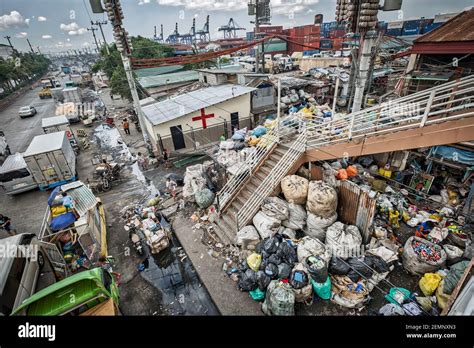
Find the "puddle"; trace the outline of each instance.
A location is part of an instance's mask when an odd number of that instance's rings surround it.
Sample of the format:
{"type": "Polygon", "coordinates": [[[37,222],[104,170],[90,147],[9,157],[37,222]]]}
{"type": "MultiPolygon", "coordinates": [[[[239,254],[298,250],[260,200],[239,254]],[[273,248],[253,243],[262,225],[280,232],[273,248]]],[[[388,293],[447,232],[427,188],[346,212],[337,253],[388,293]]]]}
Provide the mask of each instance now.
{"type": "Polygon", "coordinates": [[[198,275],[189,259],[179,244],[176,238],[173,237],[172,244],[169,248],[156,255],[152,255],[148,258],[149,266],[145,271],[141,272],[142,277],[161,291],[163,306],[168,315],[219,315],[218,310],[207,291],[199,279],[198,275]]]}

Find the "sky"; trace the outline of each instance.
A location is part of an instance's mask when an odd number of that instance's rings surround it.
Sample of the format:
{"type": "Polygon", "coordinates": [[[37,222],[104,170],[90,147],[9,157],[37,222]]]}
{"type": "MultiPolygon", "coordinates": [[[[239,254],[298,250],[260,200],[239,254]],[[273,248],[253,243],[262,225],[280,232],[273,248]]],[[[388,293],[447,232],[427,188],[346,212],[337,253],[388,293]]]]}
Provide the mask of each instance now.
{"type": "MultiPolygon", "coordinates": [[[[92,33],[86,29],[91,27],[91,21],[106,20],[106,14],[93,14],[88,0],[0,0],[0,43],[7,44],[6,36],[11,36],[11,41],[14,47],[22,52],[30,49],[25,38],[28,38],[35,49],[39,47],[42,53],[95,46],[92,33]]],[[[165,39],[174,29],[174,24],[178,22],[180,34],[189,32],[192,25],[192,19],[196,17],[196,30],[203,28],[207,13],[210,17],[211,39],[221,38],[223,34],[216,29],[227,23],[231,17],[249,32],[254,24],[250,24],[251,17],[247,13],[247,0],[121,0],[125,18],[124,27],[132,35],[152,37],[155,24],[158,29],[163,23],[165,39]]],[[[272,25],[281,25],[289,27],[313,23],[315,14],[323,13],[325,23],[334,20],[336,0],[271,0],[272,25]]],[[[404,0],[401,12],[379,12],[379,20],[390,21],[423,17],[432,18],[435,14],[457,12],[474,5],[474,0],[404,0]]],[[[103,26],[106,41],[112,42],[112,30],[110,24],[103,26]]],[[[100,32],[96,30],[97,39],[103,41],[100,32]]],[[[239,35],[244,36],[246,31],[240,31],[239,35]]]]}

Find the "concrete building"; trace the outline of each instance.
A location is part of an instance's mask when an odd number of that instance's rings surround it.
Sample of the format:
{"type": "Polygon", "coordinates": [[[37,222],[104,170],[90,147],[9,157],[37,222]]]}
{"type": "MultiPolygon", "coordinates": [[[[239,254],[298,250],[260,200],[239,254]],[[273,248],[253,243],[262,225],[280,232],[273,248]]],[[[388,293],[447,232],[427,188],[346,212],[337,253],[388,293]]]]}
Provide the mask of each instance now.
{"type": "Polygon", "coordinates": [[[12,56],[13,52],[13,50],[10,45],[0,44],[0,57],[5,60],[12,56]]]}
{"type": "Polygon", "coordinates": [[[220,136],[230,137],[234,128],[252,127],[251,106],[251,94],[256,88],[245,86],[229,84],[223,84],[201,89],[154,103],[144,100],[142,104],[142,109],[144,116],[144,125],[155,150],[160,151],[165,149],[173,151],[198,148],[203,145],[218,141],[220,136]]]}

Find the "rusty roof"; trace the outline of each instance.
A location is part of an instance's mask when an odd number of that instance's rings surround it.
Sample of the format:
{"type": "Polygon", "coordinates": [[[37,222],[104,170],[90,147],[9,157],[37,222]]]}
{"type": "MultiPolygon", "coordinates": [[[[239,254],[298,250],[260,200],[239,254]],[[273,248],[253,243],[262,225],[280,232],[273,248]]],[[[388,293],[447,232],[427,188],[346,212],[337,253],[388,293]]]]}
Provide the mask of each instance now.
{"type": "Polygon", "coordinates": [[[474,41],[474,7],[469,10],[465,11],[450,19],[440,27],[422,36],[414,41],[414,43],[426,43],[457,42],[474,41]]]}

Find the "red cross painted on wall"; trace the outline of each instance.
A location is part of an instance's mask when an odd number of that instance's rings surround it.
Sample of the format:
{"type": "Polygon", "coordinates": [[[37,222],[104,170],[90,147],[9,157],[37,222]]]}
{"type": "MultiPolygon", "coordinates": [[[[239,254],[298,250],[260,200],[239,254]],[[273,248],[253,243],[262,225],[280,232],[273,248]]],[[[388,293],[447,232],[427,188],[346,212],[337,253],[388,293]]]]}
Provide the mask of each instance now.
{"type": "Polygon", "coordinates": [[[193,121],[197,121],[201,120],[202,122],[203,129],[206,129],[207,127],[207,121],[205,121],[209,118],[212,118],[216,116],[212,113],[213,114],[205,114],[205,109],[203,108],[201,108],[201,115],[192,118],[193,121]]]}

